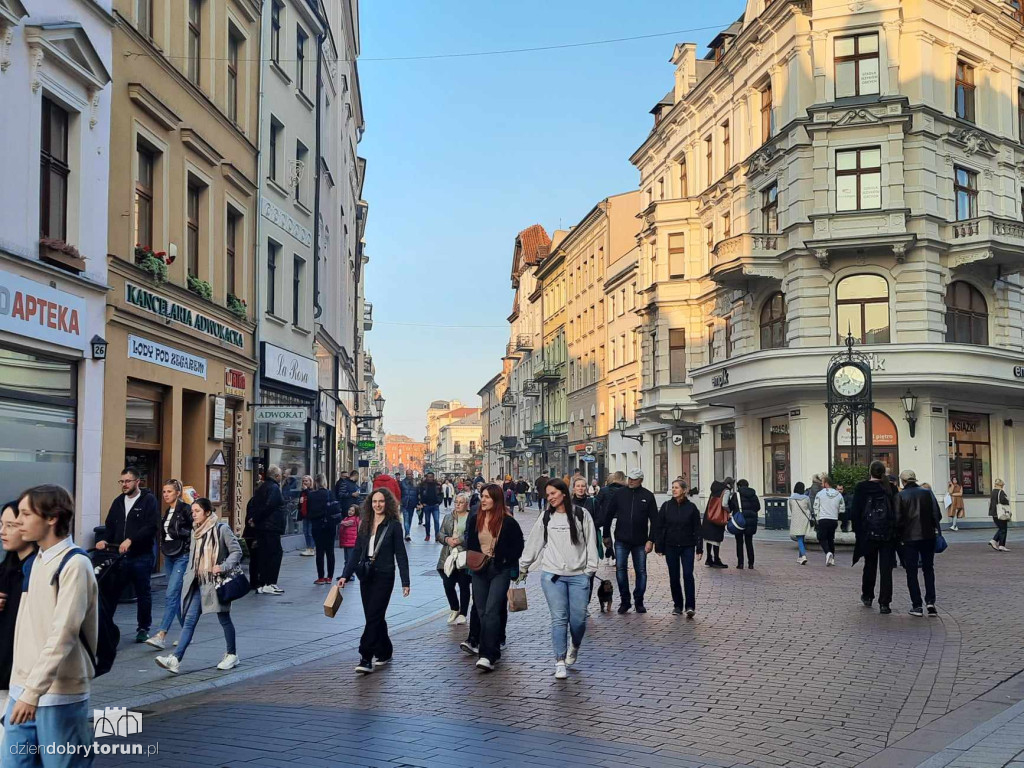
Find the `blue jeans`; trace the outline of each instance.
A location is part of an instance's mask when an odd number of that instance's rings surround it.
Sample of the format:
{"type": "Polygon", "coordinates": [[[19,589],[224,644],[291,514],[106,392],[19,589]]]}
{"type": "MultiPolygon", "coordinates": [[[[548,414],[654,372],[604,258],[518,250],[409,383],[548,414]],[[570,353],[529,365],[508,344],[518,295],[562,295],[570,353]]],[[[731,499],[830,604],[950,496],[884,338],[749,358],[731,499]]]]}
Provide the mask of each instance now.
{"type": "Polygon", "coordinates": [[[670,586],[674,607],[680,609],[695,609],[695,581],[694,576],[695,546],[678,547],[672,546],[666,546],[665,556],[669,574],[670,586]],[[680,583],[680,564],[682,568],[682,589],[680,583]]]}
{"type": "Polygon", "coordinates": [[[623,542],[615,541],[616,575],[621,604],[629,606],[631,604],[629,591],[628,570],[628,560],[631,556],[635,573],[636,583],[633,593],[633,597],[636,604],[642,604],[646,590],[647,577],[646,568],[646,555],[645,545],[632,546],[623,542]]]}
{"type": "Polygon", "coordinates": [[[166,633],[171,627],[176,617],[183,626],[184,619],[180,609],[180,598],[183,582],[189,559],[189,551],[185,550],[182,554],[173,557],[165,556],[163,567],[163,573],[168,577],[165,595],[165,606],[163,618],[157,630],[166,633]]]}
{"type": "Polygon", "coordinates": [[[406,536],[410,535],[413,517],[415,511],[415,507],[405,508],[403,507],[402,511],[404,524],[404,531],[406,536]]]}
{"type": "Polygon", "coordinates": [[[557,661],[565,661],[567,649],[567,628],[574,647],[580,647],[586,630],[587,608],[590,599],[591,581],[590,576],[583,574],[568,576],[556,576],[545,571],[541,577],[541,585],[551,613],[551,632],[553,649],[557,661]]]}
{"type": "Polygon", "coordinates": [[[16,702],[10,698],[4,717],[5,727],[0,763],[6,768],[87,768],[93,764],[93,754],[81,752],[77,754],[30,754],[30,749],[36,746],[45,747],[60,745],[93,746],[93,733],[88,721],[89,709],[89,700],[70,704],[38,707],[33,721],[17,725],[10,724],[11,713],[16,702]]]}
{"type": "Polygon", "coordinates": [[[312,520],[307,519],[303,519],[303,528],[304,542],[307,549],[315,549],[315,543],[312,530],[312,520]]]}
{"type": "Polygon", "coordinates": [[[805,536],[801,535],[796,537],[798,548],[799,556],[802,557],[806,556],[805,536]]]}
{"type": "MultiPolygon", "coordinates": [[[[198,589],[194,589],[187,604],[183,627],[178,646],[174,653],[180,662],[192,640],[195,629],[202,614],[202,602],[198,589]]],[[[235,629],[231,620],[229,612],[218,612],[217,615],[225,637],[226,653],[231,654],[236,654],[236,642],[235,629]]]]}
{"type": "Polygon", "coordinates": [[[433,519],[435,536],[440,536],[439,528],[440,526],[439,509],[439,505],[424,505],[423,509],[424,515],[424,521],[427,537],[431,536],[431,519],[433,519]]]}

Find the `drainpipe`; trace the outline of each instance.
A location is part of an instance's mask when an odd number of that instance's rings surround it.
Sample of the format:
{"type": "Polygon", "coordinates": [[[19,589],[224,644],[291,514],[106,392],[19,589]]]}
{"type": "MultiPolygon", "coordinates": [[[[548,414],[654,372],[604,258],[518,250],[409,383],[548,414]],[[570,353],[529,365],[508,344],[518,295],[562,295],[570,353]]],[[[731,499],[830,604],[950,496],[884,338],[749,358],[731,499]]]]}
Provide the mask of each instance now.
{"type": "MultiPolygon", "coordinates": [[[[262,307],[260,299],[260,277],[258,267],[265,235],[262,213],[261,197],[262,181],[265,177],[265,156],[262,150],[265,129],[263,116],[265,99],[264,82],[264,73],[267,63],[261,57],[258,76],[257,145],[256,240],[253,251],[254,258],[253,293],[253,319],[255,324],[254,339],[254,354],[257,364],[253,379],[253,403],[260,403],[262,362],[261,345],[261,321],[262,307]]],[[[257,462],[259,443],[259,432],[258,427],[253,420],[249,425],[252,439],[252,458],[253,490],[255,491],[259,472],[257,462]]],[[[269,14],[261,13],[260,36],[261,44],[265,34],[269,33],[269,14]]],[[[250,413],[254,420],[255,410],[250,408],[250,413]]]]}
{"type": "MultiPolygon", "coordinates": [[[[326,36],[322,31],[318,38],[317,55],[316,91],[315,169],[314,180],[315,185],[314,194],[314,227],[313,238],[314,264],[313,285],[314,321],[322,316],[323,309],[319,301],[320,297],[319,288],[319,250],[320,228],[321,166],[321,109],[323,84],[322,75],[323,47],[326,36]]],[[[321,17],[321,26],[326,27],[326,21],[321,17]]]]}

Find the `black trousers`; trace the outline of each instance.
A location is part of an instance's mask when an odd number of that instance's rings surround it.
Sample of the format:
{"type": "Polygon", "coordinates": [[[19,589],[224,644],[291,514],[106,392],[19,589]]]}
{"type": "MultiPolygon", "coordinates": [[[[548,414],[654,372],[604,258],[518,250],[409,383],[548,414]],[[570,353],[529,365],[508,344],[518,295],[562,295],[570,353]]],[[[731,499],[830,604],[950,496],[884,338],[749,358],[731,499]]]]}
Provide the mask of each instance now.
{"type": "Polygon", "coordinates": [[[258,538],[246,538],[245,540],[249,553],[249,578],[251,589],[255,590],[265,585],[261,580],[260,567],[259,544],[258,538]]]}
{"type": "Polygon", "coordinates": [[[877,542],[869,541],[861,544],[864,563],[864,568],[862,580],[862,600],[873,600],[877,574],[881,574],[878,598],[879,605],[886,606],[890,605],[892,597],[892,572],[895,565],[895,556],[893,544],[889,542],[877,542]]]}
{"type": "Polygon", "coordinates": [[[390,660],[393,654],[393,647],[388,634],[388,627],[385,617],[395,582],[395,571],[377,571],[369,582],[360,580],[360,593],[366,624],[360,640],[359,651],[362,659],[390,660]]]}
{"type": "Polygon", "coordinates": [[[934,605],[936,598],[934,565],[935,549],[935,543],[934,539],[905,542],[904,547],[904,558],[908,588],[913,608],[922,608],[922,595],[917,573],[919,564],[923,573],[925,588],[924,600],[926,605],[934,605]]]}
{"type": "Polygon", "coordinates": [[[324,563],[326,558],[326,576],[333,579],[335,571],[335,531],[333,526],[313,527],[313,537],[315,545],[315,555],[318,578],[325,578],[324,563]]]}
{"type": "Polygon", "coordinates": [[[279,576],[283,553],[280,534],[272,533],[258,533],[257,550],[259,554],[259,567],[258,571],[261,581],[260,586],[276,584],[279,576]]]}
{"type": "Polygon", "coordinates": [[[742,568],[744,564],[744,546],[746,551],[747,562],[752,566],[754,563],[754,553],[753,538],[755,531],[745,531],[740,534],[735,535],[737,559],[738,567],[742,568]]]}
{"type": "Polygon", "coordinates": [[[115,566],[116,570],[103,580],[100,598],[103,602],[107,616],[113,617],[122,593],[129,583],[133,585],[137,599],[137,631],[149,631],[152,620],[151,576],[154,564],[154,555],[147,553],[140,555],[129,555],[115,566]]]}
{"type": "Polygon", "coordinates": [[[710,542],[705,542],[707,552],[706,563],[712,563],[721,562],[720,555],[720,544],[714,544],[710,542]]]}
{"type": "Polygon", "coordinates": [[[504,638],[507,619],[507,595],[511,579],[508,569],[497,569],[492,561],[483,572],[472,574],[474,612],[479,618],[478,642],[473,642],[473,627],[470,631],[471,644],[479,646],[479,656],[494,662],[499,661],[501,654],[500,645],[504,638]]]}
{"type": "Polygon", "coordinates": [[[468,615],[471,592],[471,579],[468,572],[458,569],[453,570],[451,576],[447,576],[442,569],[438,569],[451,610],[457,611],[463,616],[468,615]]]}
{"type": "Polygon", "coordinates": [[[993,538],[997,545],[1002,546],[1006,546],[1008,521],[1004,520],[995,520],[997,531],[993,538]]]}
{"type": "Polygon", "coordinates": [[[817,525],[817,534],[822,551],[827,554],[830,553],[834,555],[835,551],[835,535],[838,524],[838,520],[824,519],[819,519],[817,525]]]}

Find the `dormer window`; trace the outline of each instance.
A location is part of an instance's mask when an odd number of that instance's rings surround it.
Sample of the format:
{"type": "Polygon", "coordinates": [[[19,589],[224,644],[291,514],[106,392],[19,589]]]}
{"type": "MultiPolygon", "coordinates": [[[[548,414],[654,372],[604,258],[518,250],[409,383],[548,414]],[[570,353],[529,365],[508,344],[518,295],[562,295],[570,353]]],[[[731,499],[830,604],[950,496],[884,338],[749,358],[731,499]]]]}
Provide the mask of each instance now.
{"type": "Polygon", "coordinates": [[[714,60],[716,64],[720,63],[724,57],[726,46],[724,40],[720,45],[714,48],[714,60]]]}

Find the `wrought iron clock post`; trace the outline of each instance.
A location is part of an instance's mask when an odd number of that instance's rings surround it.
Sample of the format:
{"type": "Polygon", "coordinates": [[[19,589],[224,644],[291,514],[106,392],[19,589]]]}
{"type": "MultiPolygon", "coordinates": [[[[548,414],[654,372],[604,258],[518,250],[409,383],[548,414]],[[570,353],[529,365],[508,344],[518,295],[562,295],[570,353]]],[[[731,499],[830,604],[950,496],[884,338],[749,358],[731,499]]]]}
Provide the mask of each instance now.
{"type": "Polygon", "coordinates": [[[873,442],[871,423],[873,403],[871,369],[868,356],[854,349],[855,339],[849,332],[845,342],[846,350],[833,356],[829,362],[826,379],[827,434],[830,471],[835,460],[836,426],[845,418],[849,418],[852,463],[857,464],[859,457],[858,424],[863,415],[865,452],[868,462],[872,454],[873,442]]]}

